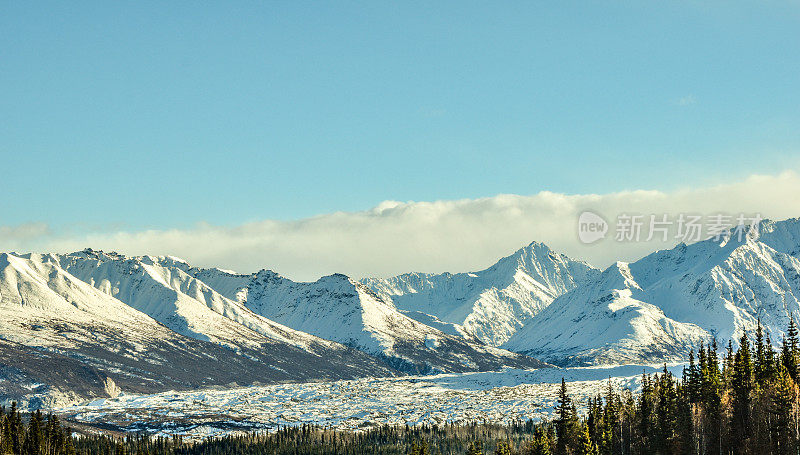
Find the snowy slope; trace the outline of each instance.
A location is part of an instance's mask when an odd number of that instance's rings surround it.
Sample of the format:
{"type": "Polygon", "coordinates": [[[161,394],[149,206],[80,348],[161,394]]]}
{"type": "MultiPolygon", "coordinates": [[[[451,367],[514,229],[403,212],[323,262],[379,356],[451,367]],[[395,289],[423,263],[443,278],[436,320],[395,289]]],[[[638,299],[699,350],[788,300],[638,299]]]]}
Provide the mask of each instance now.
{"type": "Polygon", "coordinates": [[[788,324],[790,315],[800,316],[800,260],[786,253],[775,249],[767,243],[783,244],[787,251],[797,250],[798,245],[791,236],[772,236],[772,240],[748,238],[717,242],[710,240],[690,245],[679,245],[671,250],[656,252],[631,265],[632,272],[647,290],[649,302],[661,307],[666,314],[677,319],[696,323],[721,340],[738,339],[744,331],[753,331],[759,317],[772,335],[773,341],[779,341],[788,324]]]}
{"type": "Polygon", "coordinates": [[[113,394],[118,388],[138,393],[224,384],[380,376],[409,372],[457,372],[494,370],[505,367],[534,368],[543,364],[529,357],[482,344],[481,340],[554,363],[569,365],[678,361],[701,342],[716,338],[721,345],[754,328],[759,317],[777,344],[791,316],[800,317],[800,219],[762,222],[759,236],[723,241],[709,240],[653,253],[631,264],[617,263],[601,273],[535,242],[483,271],[451,275],[406,274],[393,278],[355,281],[343,275],[332,275],[311,283],[296,283],[268,270],[244,275],[217,269],[198,269],[174,257],[131,257],[88,250],[70,254],[0,254],[0,400],[43,392],[52,400],[113,394]]]}
{"type": "Polygon", "coordinates": [[[252,332],[273,339],[305,347],[312,338],[272,322],[249,311],[239,303],[224,297],[199,280],[187,274],[181,267],[184,263],[174,258],[154,257],[128,257],[89,250],[56,257],[62,267],[71,274],[105,293],[150,316],[176,332],[196,339],[232,345],[242,342],[259,342],[252,332]]]}
{"type": "Polygon", "coordinates": [[[796,258],[800,257],[800,218],[794,218],[781,221],[777,221],[765,220],[760,223],[759,240],[769,246],[776,250],[792,256],[796,258]]]}
{"type": "MultiPolygon", "coordinates": [[[[106,395],[119,388],[129,392],[192,388],[206,385],[313,379],[324,379],[397,374],[383,363],[354,349],[305,334],[295,344],[264,335],[241,325],[237,327],[224,325],[217,331],[219,321],[232,321],[206,308],[213,316],[202,313],[189,321],[186,310],[177,318],[169,318],[164,311],[152,311],[167,322],[186,321],[190,336],[175,331],[139,309],[75,277],[61,267],[60,261],[65,258],[52,255],[20,255],[1,253],[0,259],[0,402],[35,394],[39,403],[106,395]],[[241,338],[231,339],[234,333],[241,338]]],[[[130,289],[132,281],[107,279],[96,282],[99,287],[130,289]]],[[[146,309],[157,307],[157,295],[149,304],[143,296],[136,301],[146,309]]],[[[285,328],[286,333],[295,336],[298,332],[285,328]]],[[[178,307],[169,300],[162,304],[178,307]]]]}
{"type": "MultiPolygon", "coordinates": [[[[173,257],[128,257],[113,253],[85,250],[80,252],[59,256],[60,264],[73,275],[152,317],[178,333],[194,338],[236,347],[251,344],[257,347],[266,342],[286,343],[320,356],[331,355],[330,350],[353,352],[340,344],[285,326],[252,311],[241,302],[224,296],[190,273],[196,270],[184,261],[173,257]]],[[[233,277],[232,282],[237,282],[237,275],[219,271],[233,277]]]]}
{"type": "Polygon", "coordinates": [[[154,335],[162,335],[167,332],[157,322],[113,298],[87,285],[66,272],[49,256],[0,254],[0,309],[3,313],[3,339],[28,344],[35,341],[40,345],[69,343],[70,338],[46,329],[52,327],[41,327],[35,334],[35,340],[28,338],[32,333],[24,331],[16,332],[9,330],[9,326],[29,324],[39,320],[70,321],[91,326],[107,325],[119,329],[136,326],[140,329],[131,333],[132,341],[154,335]]]}
{"type": "Polygon", "coordinates": [[[386,279],[370,278],[361,281],[384,299],[393,301],[396,306],[418,320],[427,323],[427,315],[433,316],[446,323],[454,324],[453,331],[474,335],[488,344],[497,346],[503,343],[558,296],[597,276],[599,271],[582,262],[573,260],[562,254],[556,253],[542,243],[534,242],[529,245],[502,259],[488,269],[473,273],[443,274],[410,273],[386,279]]]}
{"type": "Polygon", "coordinates": [[[513,350],[541,356],[545,360],[566,364],[607,362],[654,361],[664,357],[675,358],[699,340],[714,337],[721,343],[738,339],[743,333],[754,330],[759,318],[770,333],[773,341],[777,343],[788,325],[789,315],[800,316],[800,262],[796,256],[800,248],[800,224],[795,219],[779,222],[764,221],[761,228],[762,236],[732,237],[728,240],[707,240],[690,245],[680,244],[669,250],[657,251],[630,265],[617,264],[605,271],[599,280],[580,287],[560,297],[503,346],[513,350]],[[625,308],[626,318],[618,314],[620,308],[625,308]],[[624,275],[625,279],[611,277],[624,275]]]}
{"type": "MultiPolygon", "coordinates": [[[[264,270],[252,275],[239,275],[218,270],[195,270],[188,271],[219,290],[229,298],[237,299],[253,312],[295,329],[348,345],[384,359],[391,365],[407,371],[469,371],[495,369],[510,366],[540,367],[541,362],[449,334],[413,319],[398,311],[391,302],[382,299],[364,285],[340,274],[323,277],[313,283],[299,283],[285,278],[272,271],[264,270]]],[[[447,329],[448,325],[439,323],[440,328],[447,329]]]]}
{"type": "Polygon", "coordinates": [[[534,354],[549,362],[563,365],[588,364],[618,364],[660,361],[670,362],[682,359],[688,350],[708,338],[706,331],[696,325],[678,322],[668,318],[660,308],[644,301],[646,297],[638,284],[634,280],[626,263],[617,263],[609,268],[594,282],[578,288],[558,298],[511,338],[504,346],[514,351],[534,354]]]}

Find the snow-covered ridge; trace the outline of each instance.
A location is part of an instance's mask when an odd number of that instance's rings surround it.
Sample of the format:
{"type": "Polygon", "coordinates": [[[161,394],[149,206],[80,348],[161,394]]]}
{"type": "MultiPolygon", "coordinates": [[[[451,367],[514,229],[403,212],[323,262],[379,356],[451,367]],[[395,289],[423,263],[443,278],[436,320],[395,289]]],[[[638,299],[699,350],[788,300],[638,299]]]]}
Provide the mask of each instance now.
{"type": "Polygon", "coordinates": [[[680,244],[672,249],[657,251],[629,265],[619,263],[609,267],[596,281],[586,283],[558,298],[528,325],[505,343],[504,347],[562,364],[597,363],[617,363],[685,358],[687,351],[701,342],[715,338],[721,342],[736,341],[744,332],[753,332],[759,319],[771,335],[773,343],[779,341],[791,317],[800,317],[800,263],[796,252],[800,250],[800,221],[792,219],[779,222],[763,221],[759,230],[760,234],[716,240],[710,239],[689,245],[680,244]]]}
{"type": "Polygon", "coordinates": [[[65,255],[53,256],[65,270],[87,283],[120,300],[132,307],[152,317],[171,329],[183,335],[202,340],[224,343],[259,340],[260,336],[308,349],[311,343],[327,343],[323,340],[314,338],[276,323],[251,312],[239,302],[228,299],[201,281],[186,273],[187,262],[170,257],[127,257],[116,254],[85,250],[80,252],[65,255]]]}
{"type": "Polygon", "coordinates": [[[558,298],[505,344],[506,348],[521,352],[535,351],[541,357],[560,364],[621,364],[661,360],[667,362],[681,360],[689,349],[708,339],[706,332],[698,326],[680,323],[667,317],[660,308],[645,301],[642,289],[632,278],[627,263],[617,263],[605,270],[596,281],[569,292],[558,298]]]}
{"type": "Polygon", "coordinates": [[[681,360],[702,342],[735,340],[761,321],[777,343],[792,316],[800,317],[800,220],[792,220],[762,222],[759,236],[704,241],[655,252],[633,263],[616,263],[602,272],[534,242],[480,272],[449,274],[411,273],[392,278],[356,280],[337,273],[309,283],[295,282],[267,269],[246,275],[218,269],[199,269],[176,257],[130,256],[89,250],[68,254],[0,254],[0,361],[12,368],[0,371],[0,384],[49,384],[53,377],[25,359],[41,356],[72,369],[84,369],[70,384],[80,384],[83,396],[107,389],[108,379],[130,391],[168,386],[176,389],[233,382],[336,378],[407,373],[464,372],[543,366],[535,358],[563,365],[644,363],[681,360]],[[222,365],[212,371],[202,365],[210,359],[222,365]]]}
{"type": "Polygon", "coordinates": [[[0,254],[0,363],[12,367],[0,370],[0,384],[12,383],[7,396],[0,391],[0,401],[28,394],[35,383],[44,386],[51,401],[106,392],[108,382],[129,391],[195,387],[200,385],[318,379],[342,379],[368,375],[391,376],[408,372],[426,373],[497,370],[505,367],[534,368],[544,365],[534,359],[446,333],[404,315],[365,286],[339,273],[311,283],[296,283],[267,270],[246,276],[215,269],[198,269],[175,257],[132,256],[88,250],[67,254],[0,254]],[[52,383],[62,383],[52,370],[41,367],[48,363],[83,372],[60,389],[52,383]],[[30,357],[44,356],[48,361],[29,362],[30,357]]]}
{"type": "Polygon", "coordinates": [[[466,371],[514,365],[540,366],[538,362],[503,350],[486,346],[471,337],[463,337],[446,324],[440,324],[436,327],[422,323],[399,311],[390,300],[383,299],[366,286],[342,274],[334,274],[309,283],[295,282],[269,270],[263,270],[249,276],[227,273],[216,269],[190,270],[193,275],[213,283],[230,298],[235,298],[253,312],[295,329],[350,346],[387,360],[392,365],[408,371],[466,371]]]}
{"type": "Polygon", "coordinates": [[[129,258],[88,254],[64,255],[0,254],[0,402],[21,401],[32,407],[45,406],[119,391],[138,392],[241,383],[350,378],[368,375],[394,375],[398,373],[383,362],[346,346],[287,328],[239,307],[230,305],[201,284],[164,271],[153,258],[129,258]],[[80,275],[82,280],[67,271],[65,267],[80,275]],[[251,329],[236,319],[248,324],[258,324],[251,329]]]}
{"type": "Polygon", "coordinates": [[[432,274],[410,273],[390,278],[368,278],[361,281],[384,299],[392,301],[398,308],[411,314],[416,312],[433,316],[446,323],[455,324],[457,330],[474,336],[493,346],[500,346],[558,296],[597,276],[599,271],[584,263],[555,252],[542,243],[534,242],[486,269],[478,272],[432,274]]]}

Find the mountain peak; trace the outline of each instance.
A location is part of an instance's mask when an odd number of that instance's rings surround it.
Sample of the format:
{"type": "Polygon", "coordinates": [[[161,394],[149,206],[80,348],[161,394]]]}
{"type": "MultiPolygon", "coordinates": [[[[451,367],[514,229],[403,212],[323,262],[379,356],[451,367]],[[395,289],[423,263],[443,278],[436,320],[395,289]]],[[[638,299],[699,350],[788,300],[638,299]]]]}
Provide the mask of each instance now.
{"type": "Polygon", "coordinates": [[[549,247],[544,243],[536,240],[533,240],[528,244],[526,248],[531,249],[531,248],[542,247],[547,248],[549,251],[549,247]]]}
{"type": "Polygon", "coordinates": [[[355,292],[362,285],[344,274],[339,273],[336,273],[319,278],[313,285],[322,286],[328,289],[333,289],[341,291],[355,292]]]}
{"type": "Polygon", "coordinates": [[[118,253],[114,251],[110,252],[105,252],[102,250],[96,250],[88,247],[80,251],[69,253],[65,256],[78,257],[83,257],[99,259],[112,260],[123,259],[127,257],[118,253]]]}
{"type": "Polygon", "coordinates": [[[617,289],[634,289],[641,290],[641,288],[635,280],[631,271],[630,265],[628,262],[618,261],[601,273],[601,277],[598,283],[604,290],[617,289]]]}
{"type": "Polygon", "coordinates": [[[265,284],[276,284],[283,283],[289,280],[277,272],[269,269],[262,269],[252,275],[253,281],[258,282],[265,284]]]}
{"type": "Polygon", "coordinates": [[[534,241],[524,247],[520,248],[511,254],[501,259],[487,270],[498,269],[519,268],[528,269],[534,264],[541,261],[562,261],[561,255],[552,251],[546,244],[536,241],[534,241]]]}
{"type": "Polygon", "coordinates": [[[765,219],[761,223],[759,231],[760,236],[759,240],[776,250],[795,257],[800,257],[800,218],[791,218],[781,221],[773,221],[765,219]]]}

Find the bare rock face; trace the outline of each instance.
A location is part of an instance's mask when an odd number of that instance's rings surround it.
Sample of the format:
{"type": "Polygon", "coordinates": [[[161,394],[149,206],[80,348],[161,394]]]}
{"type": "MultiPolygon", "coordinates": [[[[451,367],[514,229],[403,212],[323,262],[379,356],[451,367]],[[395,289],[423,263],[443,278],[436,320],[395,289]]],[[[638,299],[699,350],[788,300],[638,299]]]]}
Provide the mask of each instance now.
{"type": "Polygon", "coordinates": [[[108,397],[112,398],[116,398],[121,394],[121,390],[116,384],[111,377],[106,377],[104,383],[104,390],[108,397]]]}

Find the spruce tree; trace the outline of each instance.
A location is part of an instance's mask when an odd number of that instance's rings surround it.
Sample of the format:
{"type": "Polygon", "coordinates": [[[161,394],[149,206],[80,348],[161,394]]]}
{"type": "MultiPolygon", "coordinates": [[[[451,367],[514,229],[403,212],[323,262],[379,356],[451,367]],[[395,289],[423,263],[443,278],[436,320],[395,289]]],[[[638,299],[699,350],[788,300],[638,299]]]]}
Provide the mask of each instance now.
{"type": "Polygon", "coordinates": [[[674,437],[676,414],[676,407],[677,399],[674,381],[671,374],[664,364],[662,375],[658,378],[656,390],[657,392],[656,413],[657,423],[657,440],[656,447],[658,451],[665,453],[669,453],[674,437]]]}
{"type": "Polygon", "coordinates": [[[760,318],[757,320],[757,326],[754,343],[755,354],[753,366],[756,383],[760,383],[766,379],[768,368],[767,351],[764,339],[763,329],[760,318]]]}
{"type": "Polygon", "coordinates": [[[509,443],[504,441],[498,441],[495,448],[494,455],[512,455],[512,451],[511,447],[509,443]]]}
{"type": "Polygon", "coordinates": [[[576,453],[579,455],[598,455],[598,449],[594,442],[591,439],[589,435],[588,426],[582,425],[581,431],[579,432],[578,439],[576,445],[576,453]]]}
{"type": "Polygon", "coordinates": [[[734,352],[732,343],[732,339],[729,339],[728,344],[726,349],[726,353],[723,359],[723,370],[722,379],[726,388],[730,383],[731,378],[734,360],[734,352]]]}
{"type": "Polygon", "coordinates": [[[765,368],[764,366],[765,374],[765,378],[761,380],[763,381],[775,379],[777,371],[776,360],[776,354],[773,348],[769,333],[767,333],[765,337],[765,368]]]}
{"type": "Polygon", "coordinates": [[[677,453],[688,454],[693,454],[698,452],[696,437],[693,418],[693,407],[695,406],[690,400],[688,388],[684,383],[676,385],[678,399],[676,405],[676,421],[675,425],[677,437],[675,446],[677,453]]]}
{"type": "Polygon", "coordinates": [[[24,431],[21,420],[21,416],[17,408],[17,402],[12,402],[8,418],[10,442],[11,450],[13,454],[22,454],[22,445],[24,438],[24,431]]]}
{"type": "Polygon", "coordinates": [[[721,400],[722,384],[720,376],[720,370],[717,358],[717,347],[716,340],[714,339],[706,354],[705,368],[701,372],[701,380],[702,408],[705,418],[703,424],[704,443],[706,453],[720,453],[722,446],[722,440],[723,412],[721,404],[721,400]]]}
{"type": "Polygon", "coordinates": [[[483,447],[483,443],[479,440],[475,440],[471,442],[471,443],[468,447],[467,452],[466,450],[466,455],[484,455],[483,447]]]}
{"type": "Polygon", "coordinates": [[[602,410],[602,429],[594,440],[598,442],[599,449],[605,454],[614,453],[619,447],[621,443],[621,404],[619,396],[614,389],[611,379],[609,378],[606,389],[605,402],[605,406],[602,410]]]}
{"type": "Polygon", "coordinates": [[[22,452],[26,455],[39,455],[42,449],[42,419],[41,412],[37,410],[31,417],[23,443],[22,452]]]}
{"type": "Polygon", "coordinates": [[[780,363],[777,369],[775,386],[770,396],[769,410],[771,423],[770,428],[773,454],[786,454],[795,453],[796,443],[796,428],[797,388],[784,364],[780,363]]]}
{"type": "Polygon", "coordinates": [[[534,432],[533,438],[528,448],[528,452],[524,455],[552,455],[552,441],[548,435],[547,431],[538,426],[534,432]]]}
{"type": "Polygon", "coordinates": [[[798,330],[793,317],[791,316],[787,333],[787,338],[785,338],[782,353],[782,360],[784,363],[788,372],[794,381],[798,383],[798,348],[799,344],[798,339],[798,330]]]}
{"type": "Polygon", "coordinates": [[[575,439],[578,420],[574,405],[568,393],[564,377],[562,381],[557,402],[555,426],[556,432],[556,453],[566,453],[568,448],[572,447],[575,439]]]}
{"type": "Polygon", "coordinates": [[[639,417],[638,422],[638,429],[641,440],[640,445],[643,452],[650,452],[650,440],[652,439],[651,430],[651,421],[654,407],[652,395],[653,393],[652,384],[648,375],[643,374],[641,392],[639,397],[638,412],[639,417]]]}
{"type": "Polygon", "coordinates": [[[787,338],[789,343],[789,347],[792,353],[797,354],[800,343],[798,336],[798,330],[793,317],[794,316],[790,317],[789,325],[787,331],[787,338]]]}
{"type": "Polygon", "coordinates": [[[10,452],[9,439],[9,433],[7,429],[7,421],[5,409],[5,406],[0,405],[0,454],[4,454],[10,452]]]}
{"type": "Polygon", "coordinates": [[[695,364],[694,351],[690,349],[689,358],[689,365],[684,375],[683,379],[686,389],[688,401],[692,403],[698,403],[701,398],[700,381],[701,375],[699,366],[695,364]]]}
{"type": "Polygon", "coordinates": [[[753,370],[751,359],[749,341],[745,332],[740,339],[740,345],[735,355],[731,378],[732,402],[731,430],[740,440],[739,444],[734,445],[735,450],[739,452],[746,451],[749,437],[752,433],[751,416],[751,396],[753,389],[753,370]]]}

